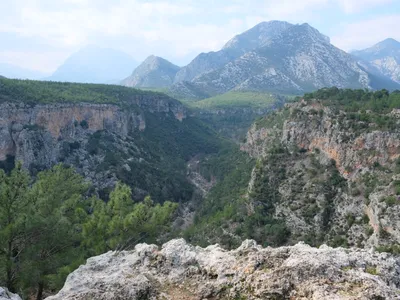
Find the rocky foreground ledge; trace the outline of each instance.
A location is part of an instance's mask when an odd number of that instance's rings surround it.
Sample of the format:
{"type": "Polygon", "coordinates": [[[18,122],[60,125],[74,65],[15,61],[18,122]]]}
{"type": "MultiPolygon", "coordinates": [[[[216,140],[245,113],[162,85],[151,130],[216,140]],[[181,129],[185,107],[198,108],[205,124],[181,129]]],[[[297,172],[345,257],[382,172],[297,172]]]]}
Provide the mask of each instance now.
{"type": "Polygon", "coordinates": [[[216,245],[205,248],[195,247],[186,243],[183,239],[177,239],[164,244],[160,250],[156,245],[138,244],[133,251],[111,252],[88,259],[87,263],[69,275],[64,287],[57,295],[47,298],[47,300],[114,299],[183,299],[187,300],[208,299],[341,299],[400,299],[400,259],[385,253],[376,253],[358,249],[331,248],[323,245],[319,249],[300,243],[294,246],[277,248],[262,248],[253,241],[247,240],[237,250],[227,251],[216,245]]]}
{"type": "Polygon", "coordinates": [[[21,298],[17,295],[10,292],[5,288],[0,287],[0,300],[21,300],[21,298]]]}

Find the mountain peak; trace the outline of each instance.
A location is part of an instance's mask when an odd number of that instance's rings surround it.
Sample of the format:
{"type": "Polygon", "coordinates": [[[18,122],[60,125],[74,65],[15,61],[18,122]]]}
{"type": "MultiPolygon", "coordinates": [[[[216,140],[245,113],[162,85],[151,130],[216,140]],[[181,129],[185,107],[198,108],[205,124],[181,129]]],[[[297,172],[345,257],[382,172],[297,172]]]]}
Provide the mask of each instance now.
{"type": "Polygon", "coordinates": [[[392,38],[388,38],[367,49],[352,52],[353,55],[357,57],[369,68],[380,75],[387,77],[400,84],[400,42],[392,38]]]}
{"type": "Polygon", "coordinates": [[[133,58],[128,54],[122,51],[110,48],[106,48],[96,45],[90,44],[69,56],[63,64],[47,79],[54,81],[80,82],[87,83],[117,83],[122,78],[128,75],[137,64],[133,58]]]}
{"type": "Polygon", "coordinates": [[[314,37],[315,38],[320,39],[320,40],[325,42],[330,43],[330,38],[327,36],[323,34],[318,30],[312,26],[308,23],[305,23],[297,25],[297,30],[308,34],[314,37]]]}
{"type": "Polygon", "coordinates": [[[263,46],[273,37],[294,25],[284,21],[271,20],[273,21],[262,22],[258,24],[252,28],[241,34],[237,35],[226,44],[222,49],[235,49],[245,51],[252,50],[263,46]]]}
{"type": "Polygon", "coordinates": [[[127,78],[120,83],[126,86],[132,87],[155,88],[162,88],[167,87],[171,85],[176,74],[179,71],[180,67],[176,66],[164,58],[153,55],[149,55],[133,72],[132,75],[127,78]]]}
{"type": "Polygon", "coordinates": [[[400,42],[392,38],[388,38],[376,44],[374,47],[387,48],[395,48],[400,49],[400,42]]]}

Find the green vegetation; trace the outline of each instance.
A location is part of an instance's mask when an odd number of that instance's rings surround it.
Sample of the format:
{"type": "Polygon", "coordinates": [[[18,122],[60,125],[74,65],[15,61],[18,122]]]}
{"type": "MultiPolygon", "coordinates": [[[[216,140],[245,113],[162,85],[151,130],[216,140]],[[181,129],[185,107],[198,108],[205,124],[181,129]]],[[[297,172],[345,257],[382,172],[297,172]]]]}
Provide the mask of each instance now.
{"type": "Polygon", "coordinates": [[[168,232],[172,216],[178,205],[167,201],[162,205],[154,205],[149,195],[143,202],[134,203],[131,197],[131,188],[119,183],[111,194],[107,204],[94,196],[90,197],[90,185],[72,169],[59,165],[38,174],[34,179],[18,165],[8,175],[0,170],[0,284],[26,297],[36,294],[36,299],[41,300],[45,291],[57,291],[62,285],[67,275],[82,263],[86,257],[99,254],[105,251],[126,249],[139,240],[153,242],[160,236],[168,232]]]}
{"type": "Polygon", "coordinates": [[[218,181],[204,200],[198,210],[195,217],[195,223],[184,232],[184,237],[190,242],[204,246],[213,243],[218,242],[227,247],[233,247],[238,245],[241,241],[234,238],[225,230],[231,222],[237,220],[237,217],[241,215],[244,198],[243,197],[246,193],[248,184],[254,164],[254,160],[250,158],[244,153],[236,149],[227,148],[216,155],[210,157],[201,163],[200,167],[200,171],[204,177],[215,176],[218,181]]]}
{"type": "Polygon", "coordinates": [[[210,98],[194,102],[190,102],[189,106],[196,108],[207,109],[219,109],[237,107],[250,108],[248,107],[257,108],[269,107],[276,102],[276,97],[272,95],[267,93],[249,92],[238,92],[232,91],[227,93],[210,98]]]}
{"type": "Polygon", "coordinates": [[[371,110],[375,113],[388,113],[395,108],[400,108],[400,91],[395,91],[391,93],[386,90],[375,91],[346,89],[339,89],[335,87],[327,88],[321,89],[313,93],[305,94],[303,99],[308,100],[315,99],[322,100],[324,104],[344,110],[348,112],[354,112],[371,110]]]}
{"type": "Polygon", "coordinates": [[[265,115],[271,110],[282,105],[285,99],[281,96],[273,95],[269,93],[243,92],[237,92],[233,91],[224,94],[198,101],[184,101],[194,112],[197,117],[211,126],[216,131],[222,135],[238,142],[242,142],[248,130],[255,120],[261,115],[265,115]]]}
{"type": "Polygon", "coordinates": [[[37,81],[27,80],[20,80],[0,78],[0,102],[12,102],[19,101],[33,105],[40,103],[44,104],[53,103],[77,103],[81,102],[96,103],[109,103],[113,104],[130,103],[131,106],[132,96],[145,95],[164,95],[159,93],[134,89],[115,85],[95,84],[84,84],[78,83],[56,82],[37,81]]]}
{"type": "Polygon", "coordinates": [[[379,272],[378,272],[376,267],[372,266],[367,266],[365,270],[365,272],[370,274],[373,275],[379,275],[379,272]]]}
{"type": "MultiPolygon", "coordinates": [[[[214,131],[195,118],[187,118],[181,122],[173,116],[160,113],[149,113],[144,113],[146,120],[146,130],[133,132],[127,139],[129,147],[124,142],[124,146],[120,146],[121,142],[119,137],[106,131],[98,131],[90,137],[86,150],[92,155],[104,156],[104,161],[97,166],[97,172],[110,171],[115,172],[118,179],[134,188],[136,187],[149,192],[157,203],[169,200],[177,202],[185,202],[191,199],[194,191],[193,185],[188,181],[186,171],[186,164],[189,159],[197,155],[215,155],[229,143],[217,137],[214,131]]],[[[67,148],[72,152],[70,144],[67,148]]]]}

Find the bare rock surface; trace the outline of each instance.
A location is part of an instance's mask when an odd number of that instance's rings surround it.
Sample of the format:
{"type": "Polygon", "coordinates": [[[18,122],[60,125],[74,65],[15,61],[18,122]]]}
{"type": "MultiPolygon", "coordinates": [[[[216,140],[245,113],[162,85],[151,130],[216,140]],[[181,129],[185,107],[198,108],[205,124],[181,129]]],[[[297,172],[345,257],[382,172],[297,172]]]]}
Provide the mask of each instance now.
{"type": "Polygon", "coordinates": [[[11,293],[7,288],[0,287],[0,300],[21,300],[21,298],[16,294],[11,293]]]}
{"type": "Polygon", "coordinates": [[[88,259],[87,263],[69,275],[63,289],[56,295],[46,300],[116,299],[255,299],[400,299],[400,259],[388,254],[357,249],[331,248],[324,245],[319,248],[313,248],[303,243],[293,246],[277,248],[263,248],[251,240],[245,240],[237,250],[227,251],[215,245],[204,248],[192,246],[180,238],[164,244],[160,250],[156,245],[138,244],[133,251],[111,252],[88,259]]]}

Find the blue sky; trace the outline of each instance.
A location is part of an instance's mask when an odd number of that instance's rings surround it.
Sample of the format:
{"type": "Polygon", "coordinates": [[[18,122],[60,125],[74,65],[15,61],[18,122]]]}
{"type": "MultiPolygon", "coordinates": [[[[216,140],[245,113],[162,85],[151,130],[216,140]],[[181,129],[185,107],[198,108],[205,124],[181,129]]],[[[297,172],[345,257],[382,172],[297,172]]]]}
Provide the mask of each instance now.
{"type": "Polygon", "coordinates": [[[133,56],[136,60],[141,61],[151,54],[162,56],[179,65],[186,64],[199,53],[218,50],[233,36],[246,30],[262,21],[283,20],[295,23],[308,23],[330,37],[333,44],[345,50],[360,49],[370,46],[388,37],[400,40],[400,0],[229,0],[70,0],[0,0],[0,63],[8,63],[49,73],[53,71],[72,53],[89,44],[120,49],[133,56]]]}

